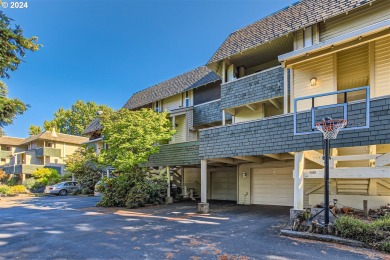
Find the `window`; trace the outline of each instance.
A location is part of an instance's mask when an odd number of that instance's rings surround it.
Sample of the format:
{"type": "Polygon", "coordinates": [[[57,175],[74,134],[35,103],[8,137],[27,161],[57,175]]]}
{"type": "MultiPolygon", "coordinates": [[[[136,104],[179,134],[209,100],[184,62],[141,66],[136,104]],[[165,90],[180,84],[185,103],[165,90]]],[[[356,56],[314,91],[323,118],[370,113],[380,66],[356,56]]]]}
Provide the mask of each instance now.
{"type": "Polygon", "coordinates": [[[160,112],[159,103],[159,101],[156,101],[155,104],[154,108],[155,112],[160,112]]]}
{"type": "Polygon", "coordinates": [[[189,107],[190,105],[189,93],[187,90],[185,93],[185,107],[189,107]]]}
{"type": "Polygon", "coordinates": [[[46,145],[46,147],[53,147],[53,144],[50,142],[49,141],[46,145]]]}
{"type": "Polygon", "coordinates": [[[313,31],[311,26],[310,26],[306,28],[305,27],[304,34],[304,47],[312,46],[313,44],[313,31]]]}

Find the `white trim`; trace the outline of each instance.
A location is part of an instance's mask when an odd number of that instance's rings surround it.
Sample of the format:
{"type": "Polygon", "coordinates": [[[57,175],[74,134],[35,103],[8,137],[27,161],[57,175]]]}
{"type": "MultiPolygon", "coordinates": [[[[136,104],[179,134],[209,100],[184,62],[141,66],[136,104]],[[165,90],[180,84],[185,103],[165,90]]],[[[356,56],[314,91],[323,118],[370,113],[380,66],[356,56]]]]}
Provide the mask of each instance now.
{"type": "Polygon", "coordinates": [[[98,141],[102,141],[104,138],[105,137],[102,137],[95,139],[87,141],[87,142],[82,143],[82,144],[86,144],[93,143],[98,141]]]}
{"type": "Polygon", "coordinates": [[[221,101],[221,97],[220,99],[218,99],[210,101],[196,105],[192,106],[194,107],[197,107],[208,104],[213,103],[219,101],[221,101]]]}
{"type": "Polygon", "coordinates": [[[317,44],[297,50],[278,56],[278,60],[281,62],[290,59],[305,55],[307,53],[315,51],[319,51],[321,49],[329,47],[338,43],[348,41],[361,36],[364,36],[364,34],[371,34],[384,29],[388,29],[390,25],[390,19],[365,27],[359,29],[342,35],[338,36],[317,44]]]}
{"type": "Polygon", "coordinates": [[[229,83],[236,82],[240,80],[248,78],[262,73],[270,71],[275,69],[280,68],[283,66],[279,65],[277,66],[263,70],[256,73],[251,74],[234,80],[223,83],[220,85],[222,86],[229,83]]]}

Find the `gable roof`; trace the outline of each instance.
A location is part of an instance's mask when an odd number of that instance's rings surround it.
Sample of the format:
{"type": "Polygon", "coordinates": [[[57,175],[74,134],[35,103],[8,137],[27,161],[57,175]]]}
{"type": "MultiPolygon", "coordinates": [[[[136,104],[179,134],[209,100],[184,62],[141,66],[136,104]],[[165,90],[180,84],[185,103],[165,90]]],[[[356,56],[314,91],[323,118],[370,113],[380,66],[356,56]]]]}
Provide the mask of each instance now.
{"type": "Polygon", "coordinates": [[[132,109],[137,108],[168,97],[181,93],[195,84],[198,83],[199,88],[199,81],[204,85],[208,83],[214,82],[216,80],[220,79],[218,75],[205,66],[202,66],[195,69],[160,83],[138,92],[134,93],[124,106],[124,108],[132,109]],[[202,81],[200,80],[205,79],[202,81]]]}
{"type": "Polygon", "coordinates": [[[302,0],[291,5],[260,20],[243,28],[231,33],[211,58],[207,64],[211,64],[222,60],[226,58],[267,42],[282,36],[336,16],[377,0],[302,0]]]}
{"type": "Polygon", "coordinates": [[[84,134],[88,134],[96,131],[104,129],[103,128],[103,127],[100,123],[100,118],[95,118],[86,128],[83,133],[84,134]]]}
{"type": "Polygon", "coordinates": [[[21,138],[5,136],[1,136],[0,139],[0,145],[8,145],[15,146],[20,145],[23,141],[25,139],[21,138]]]}
{"type": "Polygon", "coordinates": [[[55,133],[55,136],[51,131],[47,131],[36,135],[31,136],[25,139],[20,143],[22,144],[26,144],[33,141],[38,140],[45,140],[61,142],[75,144],[81,144],[89,140],[87,139],[89,138],[73,135],[71,135],[59,133],[55,133]]]}

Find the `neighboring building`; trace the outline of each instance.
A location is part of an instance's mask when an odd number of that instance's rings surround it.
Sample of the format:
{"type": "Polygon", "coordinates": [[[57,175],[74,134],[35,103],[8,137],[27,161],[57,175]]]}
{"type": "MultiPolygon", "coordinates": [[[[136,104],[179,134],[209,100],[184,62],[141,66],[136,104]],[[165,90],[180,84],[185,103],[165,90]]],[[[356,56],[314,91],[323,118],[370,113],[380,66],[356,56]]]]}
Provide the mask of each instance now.
{"type": "Polygon", "coordinates": [[[93,147],[97,155],[98,154],[99,154],[101,150],[105,147],[103,140],[102,131],[103,128],[100,123],[100,118],[98,117],[93,120],[87,127],[84,131],[83,134],[87,136],[89,140],[84,143],[89,145],[93,147]]]}
{"type": "Polygon", "coordinates": [[[61,175],[64,171],[65,160],[67,156],[72,154],[79,148],[81,144],[87,141],[88,139],[84,137],[77,136],[58,133],[57,134],[53,128],[53,131],[47,131],[24,139],[4,136],[0,138],[2,164],[0,167],[8,174],[12,174],[21,175],[21,180],[23,180],[35,170],[41,168],[56,168],[61,175]]]}

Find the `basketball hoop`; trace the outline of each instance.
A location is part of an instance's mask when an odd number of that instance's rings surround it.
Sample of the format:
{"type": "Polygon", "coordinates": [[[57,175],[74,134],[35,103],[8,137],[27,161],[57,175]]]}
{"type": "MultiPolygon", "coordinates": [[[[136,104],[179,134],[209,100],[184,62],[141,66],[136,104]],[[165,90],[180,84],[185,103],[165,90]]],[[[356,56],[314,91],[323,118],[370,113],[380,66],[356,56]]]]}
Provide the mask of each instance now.
{"type": "Polygon", "coordinates": [[[347,120],[343,119],[338,119],[334,120],[330,118],[326,117],[328,118],[324,118],[321,122],[317,122],[316,124],[316,128],[323,133],[324,140],[325,139],[336,139],[337,137],[338,132],[347,125],[347,120]]]}

